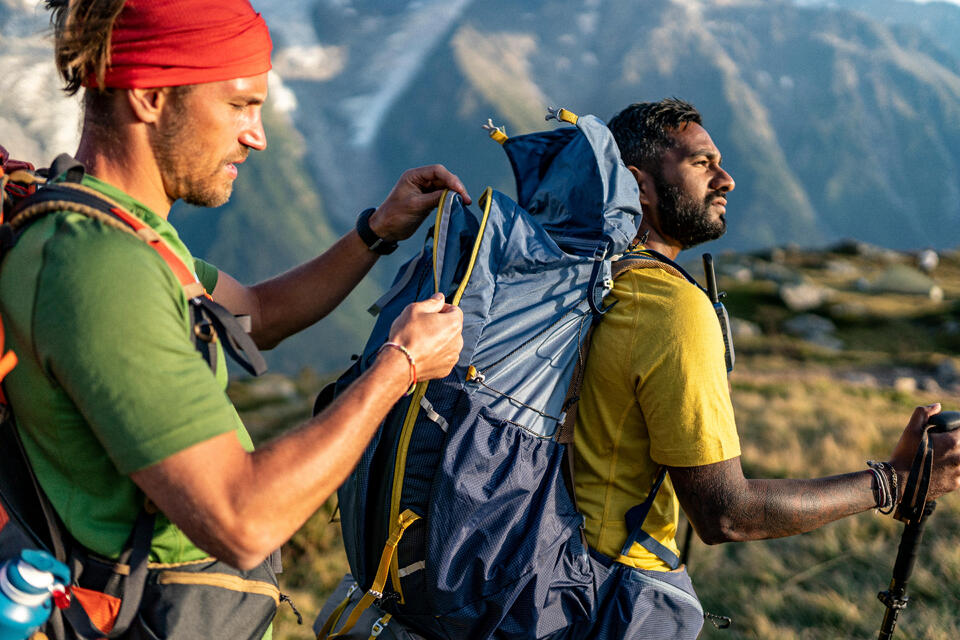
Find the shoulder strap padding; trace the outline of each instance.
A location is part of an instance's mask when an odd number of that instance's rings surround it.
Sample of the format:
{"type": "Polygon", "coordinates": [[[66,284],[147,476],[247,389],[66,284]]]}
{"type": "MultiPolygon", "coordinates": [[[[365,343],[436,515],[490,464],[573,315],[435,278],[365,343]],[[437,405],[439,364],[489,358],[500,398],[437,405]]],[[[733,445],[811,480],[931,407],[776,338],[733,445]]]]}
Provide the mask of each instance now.
{"type": "Polygon", "coordinates": [[[67,211],[77,213],[98,220],[111,227],[136,235],[136,231],[112,214],[112,209],[123,209],[119,203],[89,187],[76,183],[48,184],[31,196],[23,200],[10,214],[8,223],[15,232],[19,232],[36,220],[48,214],[58,211],[67,211]]]}
{"type": "Polygon", "coordinates": [[[9,223],[15,234],[37,219],[52,212],[65,210],[87,216],[111,227],[136,236],[156,251],[173,272],[184,289],[186,297],[191,298],[203,295],[202,285],[197,281],[194,271],[170,249],[154,229],[128,212],[123,206],[110,197],[82,184],[73,182],[62,182],[46,186],[24,202],[23,206],[15,209],[9,223]]]}
{"type": "Polygon", "coordinates": [[[642,269],[657,268],[686,280],[686,276],[673,266],[656,259],[647,257],[632,257],[619,260],[613,263],[612,268],[612,277],[615,279],[627,271],[642,269]]]}
{"type": "Polygon", "coordinates": [[[79,183],[82,179],[86,171],[84,165],[69,154],[63,153],[56,157],[49,168],[46,172],[48,178],[52,179],[66,173],[65,180],[71,183],[79,183]]]}

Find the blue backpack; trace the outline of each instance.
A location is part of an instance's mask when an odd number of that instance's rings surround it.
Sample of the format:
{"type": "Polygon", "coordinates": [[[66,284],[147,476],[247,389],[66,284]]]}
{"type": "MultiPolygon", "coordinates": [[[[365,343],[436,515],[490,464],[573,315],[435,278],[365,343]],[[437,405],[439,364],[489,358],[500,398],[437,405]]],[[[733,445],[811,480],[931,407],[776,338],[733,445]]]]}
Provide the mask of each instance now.
{"type": "MultiPolygon", "coordinates": [[[[402,267],[391,289],[375,305],[379,318],[360,359],[317,401],[320,408],[371,365],[393,322],[407,304],[441,292],[464,312],[464,351],[449,377],[420,384],[390,411],[356,468],[338,491],[344,542],[353,578],[366,593],[332,637],[344,635],[372,602],[417,632],[431,638],[543,638],[592,616],[596,594],[592,565],[582,538],[583,517],[577,512],[565,477],[565,444],[560,438],[574,370],[591,324],[603,311],[603,298],[611,287],[611,257],[624,252],[635,234],[641,218],[636,182],[620,159],[618,148],[607,126],[594,116],[579,117],[561,108],[550,115],[575,125],[509,139],[497,129],[490,136],[503,144],[517,180],[517,201],[489,188],[478,201],[479,213],[465,207],[457,194],[445,193],[437,209],[436,222],[421,253],[402,267]]],[[[338,620],[330,620],[320,636],[330,632],[338,620]]]]}

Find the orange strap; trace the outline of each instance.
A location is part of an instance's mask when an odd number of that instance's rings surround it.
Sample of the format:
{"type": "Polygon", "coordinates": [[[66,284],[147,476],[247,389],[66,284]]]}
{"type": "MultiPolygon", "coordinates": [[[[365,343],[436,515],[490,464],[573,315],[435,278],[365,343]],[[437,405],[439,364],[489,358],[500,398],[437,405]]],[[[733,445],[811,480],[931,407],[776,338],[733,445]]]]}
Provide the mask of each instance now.
{"type": "MultiPolygon", "coordinates": [[[[113,207],[110,211],[128,225],[152,247],[169,266],[180,283],[188,292],[199,283],[194,271],[186,265],[183,261],[163,240],[152,228],[135,216],[119,207],[113,207]]],[[[203,295],[210,296],[204,289],[203,295]]]]}
{"type": "MultiPolygon", "coordinates": [[[[0,353],[3,353],[0,357],[0,381],[15,367],[18,361],[17,357],[14,352],[10,351],[4,353],[5,341],[5,335],[2,320],[0,320],[0,353]]],[[[2,391],[0,391],[0,399],[2,399],[2,391]]]]}
{"type": "MultiPolygon", "coordinates": [[[[5,377],[16,365],[18,361],[16,354],[12,351],[4,352],[5,344],[5,336],[2,318],[0,318],[0,355],[0,381],[2,381],[5,377]]],[[[0,387],[0,405],[6,405],[7,401],[4,393],[2,387],[0,387]]]]}

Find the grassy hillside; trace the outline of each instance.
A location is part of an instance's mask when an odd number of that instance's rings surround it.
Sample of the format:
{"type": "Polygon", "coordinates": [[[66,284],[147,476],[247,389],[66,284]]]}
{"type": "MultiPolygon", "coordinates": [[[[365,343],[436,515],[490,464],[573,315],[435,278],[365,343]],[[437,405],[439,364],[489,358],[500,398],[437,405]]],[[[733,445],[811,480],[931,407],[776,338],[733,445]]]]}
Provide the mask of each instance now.
{"type": "MultiPolygon", "coordinates": [[[[940,264],[924,279],[913,267],[916,255],[890,252],[852,243],[828,252],[777,250],[761,254],[717,256],[716,262],[737,332],[737,368],[730,378],[748,477],[812,477],[862,469],[866,459],[886,459],[914,406],[940,400],[946,409],[960,409],[960,251],[940,254],[940,264]],[[932,293],[891,293],[909,282],[931,287],[932,293]],[[802,284],[810,294],[800,305],[794,291],[802,284]],[[833,324],[810,321],[811,315],[833,324]]],[[[884,611],[876,596],[889,582],[902,524],[870,512],[788,539],[710,547],[693,542],[689,568],[706,610],[733,618],[733,628],[720,632],[707,623],[701,638],[732,639],[805,639],[875,637],[884,611]]],[[[960,593],[960,497],[942,498],[930,521],[910,588],[911,603],[900,619],[896,637],[932,640],[960,638],[956,609],[960,593]]],[[[330,522],[330,503],[287,544],[282,588],[293,596],[306,621],[300,628],[288,608],[281,609],[275,636],[280,639],[313,638],[308,626],[347,567],[336,524],[330,522]]],[[[294,380],[276,377],[255,383],[235,383],[230,391],[251,428],[261,440],[308,415],[313,393],[324,381],[306,372],[294,380]]],[[[701,272],[696,260],[689,268],[695,275],[701,272]]]]}

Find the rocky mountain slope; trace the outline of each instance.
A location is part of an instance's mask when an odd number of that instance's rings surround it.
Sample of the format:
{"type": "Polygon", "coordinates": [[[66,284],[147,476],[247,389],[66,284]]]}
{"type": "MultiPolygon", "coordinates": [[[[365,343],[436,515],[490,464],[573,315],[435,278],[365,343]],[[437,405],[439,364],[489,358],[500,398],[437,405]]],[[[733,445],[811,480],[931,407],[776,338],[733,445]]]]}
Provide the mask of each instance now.
{"type": "MultiPolygon", "coordinates": [[[[363,3],[319,2],[318,23],[351,10],[367,19],[352,18],[365,36],[336,45],[344,62],[337,77],[295,84],[298,94],[310,94],[318,109],[298,112],[297,123],[311,141],[321,139],[308,128],[323,120],[323,136],[331,146],[348,149],[349,176],[326,164],[315,169],[332,202],[383,190],[379,183],[408,165],[441,160],[466,175],[468,186],[478,190],[488,182],[510,192],[510,172],[495,146],[486,143],[478,126],[491,115],[514,135],[542,128],[543,107],[554,103],[607,117],[629,102],[678,94],[699,106],[739,186],[731,198],[730,230],[724,246],[744,249],[795,241],[808,246],[850,236],[889,246],[955,245],[960,214],[960,158],[954,149],[960,126],[960,79],[956,58],[930,34],[836,7],[800,6],[787,2],[669,0],[511,3],[495,1],[466,5],[453,25],[441,19],[436,30],[450,33],[435,44],[411,80],[409,68],[400,66],[408,87],[387,110],[349,82],[372,70],[363,46],[414,28],[431,3],[411,3],[398,19],[387,20],[363,3]],[[353,109],[360,100],[384,117],[364,122],[366,135],[357,136],[353,109]]],[[[395,75],[386,68],[383,85],[394,83],[395,75]]]]}
{"type": "MultiPolygon", "coordinates": [[[[542,128],[544,107],[558,105],[607,118],[627,103],[675,94],[698,105],[738,185],[730,199],[728,236],[714,245],[714,251],[786,245],[819,246],[849,237],[893,248],[954,247],[960,238],[960,41],[951,25],[960,23],[960,7],[938,3],[918,5],[897,0],[723,0],[580,0],[514,2],[422,0],[384,4],[367,0],[273,0],[256,4],[272,26],[275,43],[272,101],[282,115],[267,122],[272,148],[243,167],[235,199],[220,212],[174,214],[189,245],[247,282],[276,273],[321,249],[351,225],[356,212],[381,201],[403,168],[441,161],[462,176],[474,194],[489,184],[511,193],[513,180],[508,161],[478,126],[490,116],[513,136],[542,128]]],[[[19,155],[39,162],[76,145],[77,102],[59,98],[45,31],[46,17],[33,0],[0,0],[0,49],[7,71],[0,79],[0,142],[19,155]]],[[[354,294],[341,314],[307,341],[278,351],[271,359],[287,371],[302,363],[337,370],[359,346],[368,323],[360,309],[376,296],[373,290],[354,294]],[[331,339],[344,329],[352,332],[347,340],[331,339]]],[[[373,289],[382,285],[411,248],[405,247],[373,272],[373,289]]]]}

